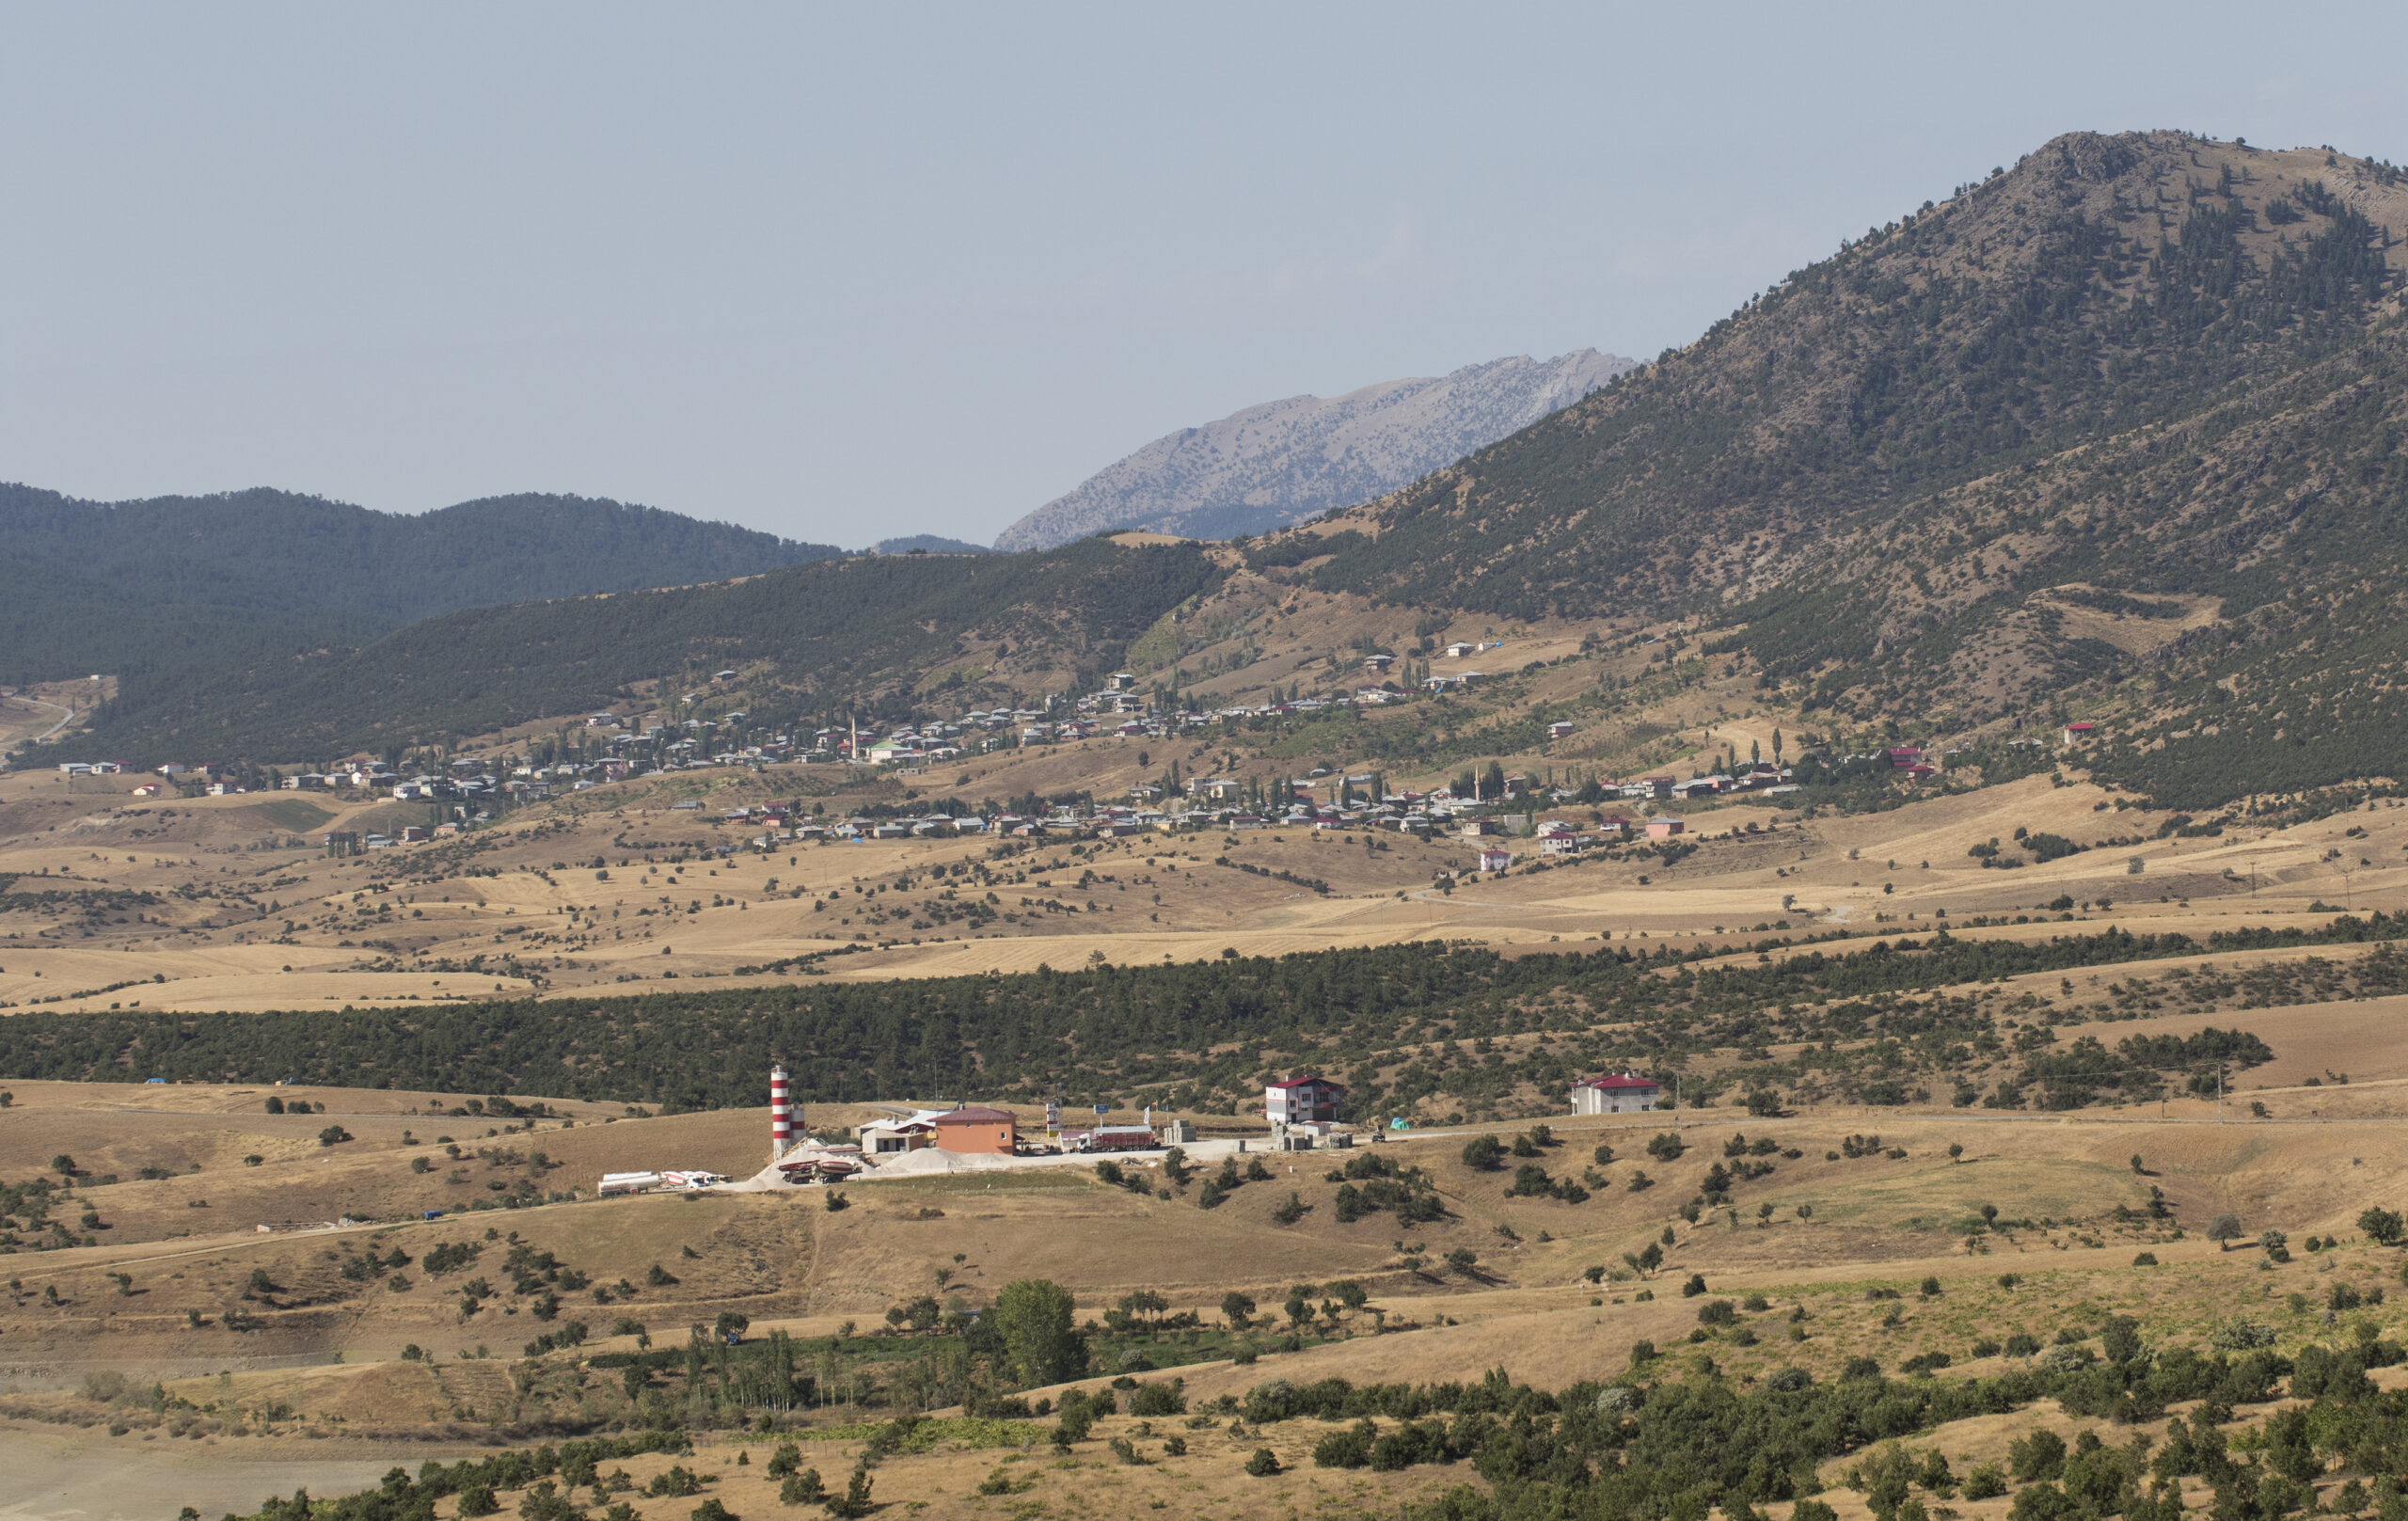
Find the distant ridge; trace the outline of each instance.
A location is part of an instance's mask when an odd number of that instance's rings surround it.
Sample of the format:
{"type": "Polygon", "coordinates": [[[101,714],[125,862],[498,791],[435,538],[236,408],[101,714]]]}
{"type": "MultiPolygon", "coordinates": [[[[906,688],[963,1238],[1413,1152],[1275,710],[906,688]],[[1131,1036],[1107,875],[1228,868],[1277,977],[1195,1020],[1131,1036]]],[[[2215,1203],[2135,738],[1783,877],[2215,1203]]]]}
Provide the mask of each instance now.
{"type": "Polygon", "coordinates": [[[1519,356],[1465,367],[1441,377],[1385,381],[1333,398],[1299,396],[1245,408],[1223,420],[1160,437],[1004,530],[994,547],[1013,551],[1054,547],[1103,530],[1143,529],[1197,538],[1222,538],[1276,529],[1384,495],[1518,431],[1597,389],[1635,362],[1584,348],[1546,361],[1519,356]]]}
{"type": "Polygon", "coordinates": [[[463,608],[717,580],[841,555],[840,549],[615,500],[532,493],[487,498],[418,515],[393,514],[274,489],[101,503],[16,483],[0,486],[0,682],[40,681],[103,672],[124,673],[344,643],[463,608]]]}
{"type": "Polygon", "coordinates": [[[920,552],[934,554],[990,554],[997,552],[987,546],[933,534],[917,534],[881,540],[873,547],[871,552],[889,555],[920,552]]]}

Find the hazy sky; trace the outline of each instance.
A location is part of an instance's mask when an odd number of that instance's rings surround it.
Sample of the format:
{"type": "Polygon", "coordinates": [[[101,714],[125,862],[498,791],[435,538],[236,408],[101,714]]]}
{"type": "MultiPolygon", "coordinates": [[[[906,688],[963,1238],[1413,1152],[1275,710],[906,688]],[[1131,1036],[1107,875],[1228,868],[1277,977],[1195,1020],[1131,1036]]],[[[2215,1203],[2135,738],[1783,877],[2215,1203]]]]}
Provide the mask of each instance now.
{"type": "Polygon", "coordinates": [[[271,484],[404,512],[518,489],[604,495],[850,546],[917,531],[981,539],[1157,435],[1263,400],[1587,345],[1640,357],[1684,341],[1788,269],[2066,131],[2163,126],[2408,160],[2408,7],[2369,6],[1602,7],[825,7],[0,5],[0,476],[101,499],[271,484]]]}

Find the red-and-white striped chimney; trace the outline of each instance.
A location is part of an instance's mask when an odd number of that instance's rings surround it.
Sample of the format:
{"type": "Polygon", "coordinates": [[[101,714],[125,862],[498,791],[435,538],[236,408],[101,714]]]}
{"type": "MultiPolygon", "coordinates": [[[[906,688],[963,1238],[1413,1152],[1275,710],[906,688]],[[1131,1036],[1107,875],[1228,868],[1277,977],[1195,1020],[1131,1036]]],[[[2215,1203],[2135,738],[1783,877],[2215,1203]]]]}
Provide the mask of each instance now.
{"type": "Polygon", "coordinates": [[[789,1095],[789,1075],[782,1064],[774,1065],[770,1075],[770,1118],[772,1137],[772,1163],[783,1160],[793,1148],[793,1112],[789,1095]]]}

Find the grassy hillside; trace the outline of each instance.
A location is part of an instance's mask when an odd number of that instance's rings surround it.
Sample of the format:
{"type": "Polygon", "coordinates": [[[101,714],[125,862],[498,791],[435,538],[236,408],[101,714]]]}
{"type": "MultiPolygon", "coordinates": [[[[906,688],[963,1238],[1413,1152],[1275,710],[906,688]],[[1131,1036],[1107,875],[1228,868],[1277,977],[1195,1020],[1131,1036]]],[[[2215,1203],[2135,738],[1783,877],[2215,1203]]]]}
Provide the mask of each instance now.
{"type": "Polygon", "coordinates": [[[181,669],[355,641],[457,608],[716,579],[836,555],[839,550],[617,501],[528,494],[486,499],[417,515],[380,513],[312,497],[268,490],[101,504],[17,484],[0,484],[0,536],[10,547],[0,575],[0,682],[30,682],[86,674],[181,669]]]}

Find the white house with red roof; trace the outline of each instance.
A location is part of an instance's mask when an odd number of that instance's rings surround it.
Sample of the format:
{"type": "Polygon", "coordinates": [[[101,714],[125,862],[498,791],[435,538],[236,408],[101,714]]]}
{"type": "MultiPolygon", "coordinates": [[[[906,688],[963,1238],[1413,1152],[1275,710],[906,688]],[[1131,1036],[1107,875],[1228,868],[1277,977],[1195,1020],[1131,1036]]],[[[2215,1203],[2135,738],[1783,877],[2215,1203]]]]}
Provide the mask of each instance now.
{"type": "Polygon", "coordinates": [[[1655,1108],[1663,1089],[1657,1082],[1626,1071],[1575,1083],[1570,1090],[1573,1115],[1596,1115],[1643,1111],[1655,1108]]]}
{"type": "Polygon", "coordinates": [[[1320,1076],[1305,1076],[1267,1084],[1265,1117],[1276,1126],[1336,1122],[1339,1117],[1339,1107],[1346,1088],[1320,1076]]]}

